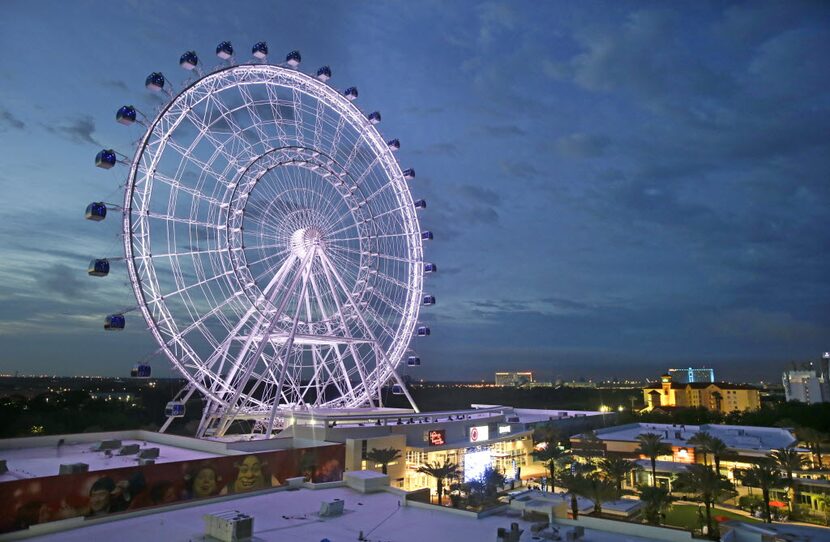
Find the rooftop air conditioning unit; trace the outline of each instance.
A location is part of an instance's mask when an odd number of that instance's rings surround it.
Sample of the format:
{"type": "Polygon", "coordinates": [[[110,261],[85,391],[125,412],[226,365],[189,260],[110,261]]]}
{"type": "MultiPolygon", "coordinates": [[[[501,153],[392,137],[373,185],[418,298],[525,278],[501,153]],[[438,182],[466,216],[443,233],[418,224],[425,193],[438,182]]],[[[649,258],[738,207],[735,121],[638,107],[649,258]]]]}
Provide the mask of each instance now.
{"type": "Polygon", "coordinates": [[[226,542],[235,542],[245,540],[250,540],[253,534],[253,517],[235,510],[220,512],[203,516],[205,523],[205,535],[226,542]]]}
{"type": "Polygon", "coordinates": [[[339,516],[343,514],[344,508],[344,501],[341,499],[335,499],[332,501],[328,501],[321,503],[320,511],[319,512],[319,516],[324,517],[328,517],[339,516]]]}
{"type": "Polygon", "coordinates": [[[59,468],[59,474],[61,475],[68,474],[85,473],[89,471],[89,466],[85,463],[75,463],[71,464],[61,464],[59,468]]]}

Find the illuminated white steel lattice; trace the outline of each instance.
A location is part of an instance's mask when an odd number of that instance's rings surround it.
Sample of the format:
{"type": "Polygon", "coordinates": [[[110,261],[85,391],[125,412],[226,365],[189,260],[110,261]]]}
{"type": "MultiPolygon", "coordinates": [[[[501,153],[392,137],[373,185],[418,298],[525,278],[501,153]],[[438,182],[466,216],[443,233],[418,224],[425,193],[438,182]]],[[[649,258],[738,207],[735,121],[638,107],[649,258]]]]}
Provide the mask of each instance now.
{"type": "Polygon", "coordinates": [[[289,67],[260,64],[228,66],[196,80],[174,97],[149,124],[133,158],[124,198],[123,239],[128,272],[139,307],[162,351],[190,383],[185,401],[195,391],[207,398],[199,436],[223,436],[235,420],[255,420],[266,435],[279,428],[288,410],[311,407],[356,407],[381,405],[383,386],[395,381],[412,401],[396,370],[404,356],[417,322],[423,291],[422,235],[405,176],[377,128],[355,104],[328,84],[289,67]]]}

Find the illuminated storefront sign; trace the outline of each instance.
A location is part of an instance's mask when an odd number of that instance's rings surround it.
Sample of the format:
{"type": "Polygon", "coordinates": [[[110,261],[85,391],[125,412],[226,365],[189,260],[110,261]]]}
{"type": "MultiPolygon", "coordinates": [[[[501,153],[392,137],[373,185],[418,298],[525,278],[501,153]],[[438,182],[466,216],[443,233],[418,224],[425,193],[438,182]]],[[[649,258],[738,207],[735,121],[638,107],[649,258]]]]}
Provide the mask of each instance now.
{"type": "Polygon", "coordinates": [[[475,426],[470,428],[469,439],[471,443],[481,442],[489,440],[489,427],[485,425],[483,426],[475,426]]]}
{"type": "Polygon", "coordinates": [[[510,425],[499,425],[498,430],[499,435],[510,433],[511,428],[510,425]]]}
{"type": "Polygon", "coordinates": [[[427,436],[427,441],[430,446],[441,446],[446,444],[445,434],[445,430],[432,430],[428,431],[427,436]]]}

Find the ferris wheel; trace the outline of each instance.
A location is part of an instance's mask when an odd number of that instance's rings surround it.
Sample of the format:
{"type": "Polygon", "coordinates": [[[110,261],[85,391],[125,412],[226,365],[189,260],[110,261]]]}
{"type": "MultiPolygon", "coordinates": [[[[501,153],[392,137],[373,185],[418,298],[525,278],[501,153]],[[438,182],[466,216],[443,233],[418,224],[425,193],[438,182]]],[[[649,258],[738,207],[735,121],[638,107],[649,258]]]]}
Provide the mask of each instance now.
{"type": "MultiPolygon", "coordinates": [[[[423,259],[423,242],[433,238],[432,232],[420,229],[417,213],[427,205],[423,199],[413,200],[407,183],[416,177],[414,169],[401,169],[392,153],[400,149],[400,141],[381,137],[379,112],[364,113],[356,104],[358,88],[335,89],[329,82],[332,72],[326,65],[310,75],[299,70],[301,54],[293,50],[282,64],[269,64],[267,43],[254,44],[251,62],[235,63],[232,43],[224,41],[215,49],[221,65],[203,72],[196,52],[182,54],[179,64],[193,75],[177,93],[159,71],[147,76],[146,88],[167,96],[155,115],[145,115],[133,106],[120,107],[115,118],[121,123],[145,128],[132,158],[107,148],[98,153],[95,164],[106,169],[122,164],[129,169],[121,205],[93,202],[87,209],[87,219],[102,220],[108,209],[122,211],[123,257],[139,310],[160,349],[189,383],[168,406],[168,422],[183,414],[184,403],[196,392],[206,399],[198,436],[224,436],[235,421],[248,420],[265,436],[280,428],[288,411],[304,408],[349,408],[382,406],[385,391],[406,395],[414,410],[418,410],[399,372],[399,366],[420,366],[420,359],[409,346],[413,336],[429,336],[431,327],[419,320],[420,307],[435,304],[435,296],[423,292],[424,275],[438,269],[423,259]]],[[[105,329],[118,330],[126,326],[125,310],[106,317],[105,329]]],[[[107,276],[112,258],[92,261],[89,275],[107,276]]],[[[134,369],[134,376],[150,376],[150,366],[143,364],[134,369]]]]}

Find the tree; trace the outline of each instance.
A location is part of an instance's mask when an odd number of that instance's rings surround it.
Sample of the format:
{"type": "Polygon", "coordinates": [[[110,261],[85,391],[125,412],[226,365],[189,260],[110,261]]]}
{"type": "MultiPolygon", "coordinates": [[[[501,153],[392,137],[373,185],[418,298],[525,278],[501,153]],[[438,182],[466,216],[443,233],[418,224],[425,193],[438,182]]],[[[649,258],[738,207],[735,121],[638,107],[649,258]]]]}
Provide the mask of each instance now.
{"type": "Polygon", "coordinates": [[[585,481],[583,485],[584,491],[583,495],[591,500],[594,505],[594,513],[598,515],[602,513],[602,502],[614,499],[616,494],[616,488],[613,482],[598,473],[592,473],[584,477],[585,481]]]}
{"type": "Polygon", "coordinates": [[[827,435],[811,427],[800,427],[796,429],[796,434],[799,439],[805,442],[813,455],[818,465],[818,469],[823,469],[822,452],[822,441],[826,439],[827,435]]]}
{"type": "Polygon", "coordinates": [[[434,462],[418,467],[417,472],[430,476],[436,479],[438,501],[440,506],[442,503],[444,479],[453,478],[460,476],[460,469],[458,465],[452,462],[445,456],[443,463],[434,462]]]}
{"type": "Polygon", "coordinates": [[[684,492],[697,495],[704,502],[707,531],[712,538],[718,533],[713,532],[711,517],[711,509],[716,501],[726,492],[735,488],[725,477],[704,465],[696,464],[686,466],[686,471],[679,473],[675,481],[675,487],[684,492]]]}
{"type": "Polygon", "coordinates": [[[777,467],[785,472],[788,487],[789,507],[792,511],[795,495],[794,479],[793,475],[794,471],[802,470],[807,464],[807,460],[802,456],[793,448],[785,448],[772,451],[769,455],[770,459],[774,462],[777,467]]]}
{"type": "Polygon", "coordinates": [[[556,481],[556,468],[558,463],[568,456],[568,453],[560,448],[552,442],[548,442],[546,447],[532,452],[534,459],[545,464],[550,477],[550,487],[554,488],[556,481]]]}
{"type": "Polygon", "coordinates": [[[401,458],[401,451],[391,447],[389,448],[384,448],[380,449],[374,448],[367,452],[366,457],[367,461],[382,464],[382,474],[388,474],[388,467],[389,463],[401,458]]]}
{"type": "Polygon", "coordinates": [[[490,467],[486,467],[481,477],[481,481],[484,485],[485,495],[489,500],[495,500],[499,489],[503,487],[505,482],[505,476],[496,468],[490,467]]]}
{"type": "Polygon", "coordinates": [[[546,443],[550,446],[556,446],[563,438],[562,430],[551,422],[540,425],[534,428],[533,435],[533,442],[537,444],[540,443],[546,443]]]}
{"type": "Polygon", "coordinates": [[[633,461],[614,456],[602,459],[599,463],[599,469],[604,472],[607,478],[614,483],[616,490],[615,498],[618,499],[622,496],[622,484],[630,473],[641,468],[633,461]]]}
{"type": "Polygon", "coordinates": [[[671,454],[672,452],[670,445],[662,441],[660,435],[653,433],[646,433],[638,435],[639,447],[634,451],[643,455],[650,459],[652,476],[652,485],[656,486],[656,461],[658,456],[671,454]]]}
{"type": "Polygon", "coordinates": [[[587,459],[592,459],[606,455],[605,454],[605,446],[603,442],[592,429],[580,435],[580,437],[578,449],[573,450],[573,453],[587,459]]]}
{"type": "Polygon", "coordinates": [[[701,453],[703,458],[703,462],[705,466],[709,466],[708,459],[708,455],[711,451],[710,448],[713,438],[708,432],[702,431],[695,433],[687,442],[695,447],[695,454],[701,453]]]}
{"type": "Polygon", "coordinates": [[[650,486],[639,486],[639,498],[644,504],[643,514],[646,521],[651,524],[658,525],[661,523],[661,515],[670,504],[672,499],[666,488],[650,486]]]}
{"type": "Polygon", "coordinates": [[[715,403],[715,410],[721,413],[722,409],[723,399],[723,395],[718,391],[711,393],[715,403]]]}
{"type": "Polygon", "coordinates": [[[720,465],[721,459],[725,453],[727,453],[729,449],[725,442],[719,438],[712,436],[708,444],[709,450],[713,457],[715,471],[720,474],[720,465]]]}
{"type": "Polygon", "coordinates": [[[762,492],[765,520],[768,523],[772,523],[770,504],[770,489],[783,487],[785,483],[776,464],[770,459],[762,459],[751,468],[744,471],[741,475],[742,483],[747,486],[760,488],[762,492]]]}

